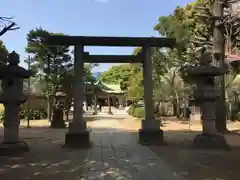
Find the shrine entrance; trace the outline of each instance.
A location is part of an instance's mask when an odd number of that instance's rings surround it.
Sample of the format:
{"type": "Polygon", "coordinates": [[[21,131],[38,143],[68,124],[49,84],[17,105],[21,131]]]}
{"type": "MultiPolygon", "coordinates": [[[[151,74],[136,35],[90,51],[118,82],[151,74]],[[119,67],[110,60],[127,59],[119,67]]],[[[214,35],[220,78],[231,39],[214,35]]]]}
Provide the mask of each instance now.
{"type": "Polygon", "coordinates": [[[50,45],[63,45],[74,46],[74,82],[73,86],[74,98],[74,105],[73,120],[65,137],[65,145],[68,147],[73,147],[78,148],[89,147],[90,143],[90,139],[89,132],[83,117],[84,88],[85,84],[83,75],[84,63],[143,63],[144,90],[145,118],[142,122],[141,128],[139,131],[139,143],[147,145],[159,145],[163,143],[163,132],[160,128],[160,122],[154,119],[153,85],[152,74],[151,47],[172,47],[176,45],[176,40],[171,38],[160,38],[128,37],[112,37],[70,36],[52,35],[46,40],[45,44],[50,45]],[[84,46],[105,46],[138,47],[142,47],[141,52],[137,55],[93,55],[88,52],[84,52],[84,46]]]}

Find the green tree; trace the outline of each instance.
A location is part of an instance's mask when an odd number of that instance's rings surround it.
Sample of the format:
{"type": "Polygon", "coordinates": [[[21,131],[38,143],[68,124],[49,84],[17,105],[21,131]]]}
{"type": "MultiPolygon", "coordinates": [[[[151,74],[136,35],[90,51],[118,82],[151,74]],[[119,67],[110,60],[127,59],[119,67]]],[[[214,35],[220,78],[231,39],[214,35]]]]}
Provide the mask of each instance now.
{"type": "MultiPolygon", "coordinates": [[[[197,59],[195,54],[201,49],[203,45],[208,46],[208,50],[211,52],[213,45],[213,35],[214,25],[213,8],[214,0],[209,1],[207,0],[197,0],[193,3],[191,3],[184,7],[177,7],[174,11],[174,13],[167,16],[161,16],[155,28],[162,36],[169,37],[173,37],[177,39],[178,44],[178,48],[168,51],[168,55],[167,60],[170,56],[172,61],[177,62],[175,66],[181,67],[182,64],[189,63],[195,63],[197,59]]],[[[231,1],[224,1],[225,5],[224,18],[222,22],[225,39],[225,43],[227,48],[227,52],[231,53],[239,49],[239,26],[240,18],[236,16],[233,16],[231,9],[226,9],[231,6],[231,1]]],[[[218,121],[216,126],[219,131],[224,128],[224,123],[218,121]]],[[[225,91],[229,91],[228,89],[225,91]]]]}
{"type": "MultiPolygon", "coordinates": [[[[166,55],[164,51],[165,49],[156,48],[152,48],[151,51],[153,67],[153,76],[154,94],[162,90],[158,89],[160,88],[162,81],[162,77],[167,71],[167,65],[170,65],[170,62],[167,62],[166,55]]],[[[127,77],[132,79],[128,82],[128,88],[126,88],[128,91],[128,99],[133,101],[137,101],[143,99],[144,90],[143,85],[143,68],[141,63],[131,64],[131,69],[130,74],[133,76],[129,76],[127,77]]],[[[133,55],[137,55],[141,52],[141,48],[137,48],[133,50],[133,55]]],[[[159,99],[156,99],[157,95],[156,97],[155,95],[155,100],[159,101],[159,99]]]]}
{"type": "Polygon", "coordinates": [[[191,86],[187,86],[184,82],[181,77],[182,74],[179,71],[179,69],[187,64],[191,64],[196,62],[196,46],[195,39],[196,33],[202,33],[203,29],[197,28],[199,26],[199,22],[195,20],[197,19],[196,13],[196,4],[200,2],[197,1],[189,4],[184,7],[176,7],[173,13],[167,16],[160,16],[157,25],[153,28],[162,36],[176,38],[178,45],[178,47],[174,49],[165,49],[165,61],[155,61],[158,62],[163,62],[163,65],[159,66],[164,70],[164,76],[162,72],[159,72],[158,80],[159,81],[155,80],[156,87],[154,91],[155,100],[172,101],[174,108],[174,114],[179,116],[179,104],[180,100],[185,98],[191,94],[191,86]]]}
{"type": "Polygon", "coordinates": [[[141,69],[140,71],[135,71],[135,74],[134,75],[130,81],[129,88],[128,86],[127,96],[128,100],[130,100],[134,102],[136,102],[143,99],[144,92],[143,83],[143,77],[141,69]]]}
{"type": "Polygon", "coordinates": [[[6,62],[7,57],[8,53],[8,51],[3,42],[0,40],[0,62],[1,64],[5,64],[6,62]]]}
{"type": "Polygon", "coordinates": [[[108,70],[102,73],[100,77],[100,80],[106,83],[119,84],[120,84],[122,89],[125,90],[126,90],[129,84],[130,79],[132,75],[132,68],[131,64],[123,64],[121,65],[113,66],[108,70]]]}
{"type": "Polygon", "coordinates": [[[194,4],[190,4],[186,6],[182,8],[183,7],[178,7],[175,9],[173,14],[166,16],[160,16],[157,25],[153,28],[157,31],[158,31],[161,36],[170,37],[176,38],[178,44],[178,48],[169,51],[174,58],[177,63],[178,61],[180,65],[183,62],[189,61],[193,61],[194,59],[192,53],[193,55],[194,50],[190,41],[194,35],[194,31],[196,27],[196,21],[195,12],[194,8],[195,8],[194,4]]]}
{"type": "Polygon", "coordinates": [[[30,63],[32,67],[31,69],[33,68],[37,69],[37,73],[38,72],[36,76],[44,78],[46,82],[46,93],[48,101],[48,118],[50,121],[52,114],[52,110],[54,102],[54,97],[56,93],[59,88],[59,79],[61,71],[65,66],[69,66],[71,62],[71,57],[69,54],[69,50],[68,46],[48,46],[43,43],[44,41],[49,35],[54,34],[49,32],[48,31],[41,28],[37,28],[32,30],[27,34],[27,39],[28,43],[25,51],[33,55],[32,61],[30,63]]]}

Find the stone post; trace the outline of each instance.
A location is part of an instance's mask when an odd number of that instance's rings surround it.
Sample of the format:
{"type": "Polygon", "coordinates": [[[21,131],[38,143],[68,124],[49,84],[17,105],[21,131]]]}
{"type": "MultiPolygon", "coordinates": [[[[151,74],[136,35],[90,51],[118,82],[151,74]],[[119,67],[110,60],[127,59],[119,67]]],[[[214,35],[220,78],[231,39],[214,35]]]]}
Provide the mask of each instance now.
{"type": "Polygon", "coordinates": [[[144,56],[143,72],[144,82],[144,100],[145,114],[145,118],[142,122],[142,127],[139,131],[139,140],[141,144],[152,145],[158,145],[163,144],[163,132],[160,128],[160,121],[155,120],[154,115],[154,111],[153,90],[152,69],[151,48],[149,47],[143,47],[142,55],[144,56]]]}
{"type": "Polygon", "coordinates": [[[94,92],[94,110],[93,115],[97,115],[98,114],[97,109],[97,95],[95,90],[94,92]]]}
{"type": "Polygon", "coordinates": [[[20,141],[19,136],[19,127],[20,121],[19,116],[20,110],[20,106],[16,107],[16,106],[12,104],[8,104],[4,103],[4,108],[5,106],[4,112],[5,116],[4,127],[4,138],[3,142],[4,144],[8,144],[15,143],[20,141]]]}
{"type": "Polygon", "coordinates": [[[90,140],[89,133],[86,128],[86,123],[84,120],[83,116],[84,110],[83,112],[84,91],[84,84],[85,86],[84,79],[84,61],[83,57],[84,53],[84,46],[82,45],[75,45],[74,50],[74,82],[73,86],[74,98],[74,105],[73,120],[71,124],[70,123],[69,132],[66,134],[65,139],[65,146],[67,147],[80,148],[89,147],[90,143],[90,140]]]}
{"type": "Polygon", "coordinates": [[[213,108],[211,107],[215,107],[215,102],[213,101],[206,101],[204,102],[200,105],[202,114],[202,124],[203,122],[202,129],[202,133],[204,134],[215,135],[217,132],[215,125],[215,112],[213,108]]]}
{"type": "Polygon", "coordinates": [[[87,112],[88,110],[88,106],[87,101],[85,96],[83,103],[83,113],[87,112]]]}
{"type": "Polygon", "coordinates": [[[20,105],[27,101],[28,96],[23,93],[23,78],[29,78],[31,74],[30,71],[26,70],[23,68],[18,66],[19,62],[19,56],[16,52],[9,53],[9,65],[0,71],[0,76],[2,80],[2,92],[0,95],[0,103],[4,104],[4,133],[3,143],[0,146],[0,155],[11,155],[20,153],[25,152],[29,150],[28,145],[24,142],[20,140],[19,135],[20,113],[20,105]]]}
{"type": "Polygon", "coordinates": [[[51,123],[51,126],[49,127],[54,128],[64,128],[66,127],[63,117],[64,119],[64,115],[63,104],[59,101],[57,101],[55,107],[54,105],[53,116],[51,123]]]}
{"type": "Polygon", "coordinates": [[[113,115],[111,108],[111,96],[112,95],[108,94],[108,113],[109,115],[113,115]]]}
{"type": "Polygon", "coordinates": [[[119,109],[123,109],[124,107],[124,96],[122,95],[120,95],[118,99],[119,103],[119,109]]]}

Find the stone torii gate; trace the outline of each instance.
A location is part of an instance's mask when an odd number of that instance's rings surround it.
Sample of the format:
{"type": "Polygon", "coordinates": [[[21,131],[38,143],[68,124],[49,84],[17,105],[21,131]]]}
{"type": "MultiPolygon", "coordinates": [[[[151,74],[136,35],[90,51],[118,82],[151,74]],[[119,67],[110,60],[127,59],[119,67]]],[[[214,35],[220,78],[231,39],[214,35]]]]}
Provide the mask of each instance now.
{"type": "Polygon", "coordinates": [[[77,148],[89,147],[90,143],[90,139],[89,132],[83,117],[84,86],[84,79],[83,75],[84,63],[143,63],[144,90],[145,118],[142,122],[142,126],[139,132],[139,141],[141,144],[152,145],[163,144],[163,132],[160,128],[160,122],[154,119],[153,85],[152,74],[151,47],[172,47],[176,45],[176,40],[171,38],[127,37],[112,37],[70,36],[52,35],[46,40],[45,44],[50,45],[63,45],[74,46],[74,83],[73,87],[74,97],[74,107],[73,120],[65,137],[65,146],[77,148]],[[131,55],[92,55],[87,52],[84,52],[84,46],[103,46],[142,47],[142,50],[140,54],[135,56],[131,55]]]}

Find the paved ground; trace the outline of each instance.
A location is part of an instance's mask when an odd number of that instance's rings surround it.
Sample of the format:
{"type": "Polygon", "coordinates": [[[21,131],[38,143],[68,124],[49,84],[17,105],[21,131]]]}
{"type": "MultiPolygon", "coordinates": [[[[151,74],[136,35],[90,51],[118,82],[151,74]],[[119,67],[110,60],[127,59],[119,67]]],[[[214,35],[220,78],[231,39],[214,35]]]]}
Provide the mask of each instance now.
{"type": "MultiPolygon", "coordinates": [[[[137,135],[136,130],[141,126],[139,122],[127,117],[123,112],[117,112],[115,116],[109,116],[105,114],[100,114],[98,120],[89,122],[88,126],[92,129],[91,138],[93,142],[93,147],[88,150],[73,150],[63,149],[64,139],[64,135],[67,130],[54,130],[44,127],[40,127],[28,129],[21,129],[21,137],[31,146],[31,151],[23,156],[19,157],[0,157],[0,180],[24,180],[31,179],[35,180],[52,179],[66,180],[95,179],[99,180],[104,179],[108,180],[127,179],[139,180],[143,179],[156,180],[172,180],[176,179],[203,180],[222,180],[239,180],[239,172],[240,152],[238,149],[231,151],[211,151],[195,150],[189,145],[197,132],[193,124],[190,131],[188,124],[184,124],[173,122],[166,122],[165,127],[164,126],[166,139],[169,143],[169,146],[163,147],[148,147],[140,146],[137,142],[137,135]]],[[[0,137],[2,137],[2,129],[0,129],[0,137]]],[[[239,137],[235,140],[239,142],[239,137]]]]}
{"type": "MultiPolygon", "coordinates": [[[[179,174],[186,179],[193,180],[239,180],[240,178],[239,169],[238,165],[240,161],[240,134],[226,134],[225,137],[228,143],[233,148],[229,151],[217,150],[212,151],[195,149],[193,146],[193,140],[195,136],[200,132],[201,128],[200,122],[192,122],[190,126],[186,123],[177,121],[166,120],[163,127],[165,139],[169,146],[159,147],[149,147],[158,157],[173,169],[174,169],[177,174],[179,174]]],[[[128,130],[135,131],[140,128],[140,122],[138,121],[133,122],[129,121],[124,121],[124,128],[128,130]]],[[[234,123],[228,123],[228,129],[239,133],[240,127],[240,122],[234,123]]]]}
{"type": "Polygon", "coordinates": [[[64,143],[64,135],[67,130],[54,130],[42,127],[27,129],[21,129],[21,137],[28,143],[31,148],[30,152],[21,157],[16,157],[12,158],[6,157],[0,157],[0,179],[9,180],[16,180],[37,179],[41,180],[46,179],[72,180],[79,179],[103,179],[110,180],[125,179],[142,180],[140,179],[158,180],[162,179],[167,180],[182,179],[153,152],[149,149],[147,147],[141,146],[137,143],[137,137],[135,133],[127,132],[119,121],[121,118],[124,119],[126,115],[119,113],[117,121],[111,118],[106,118],[91,122],[88,123],[92,131],[92,135],[93,147],[88,150],[69,150],[61,148],[64,143]]]}

